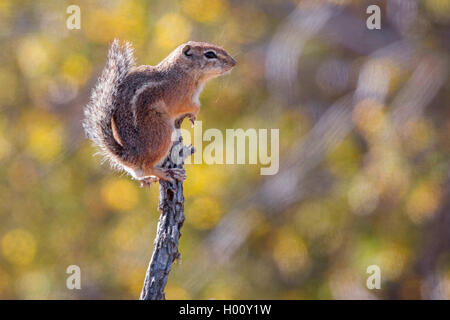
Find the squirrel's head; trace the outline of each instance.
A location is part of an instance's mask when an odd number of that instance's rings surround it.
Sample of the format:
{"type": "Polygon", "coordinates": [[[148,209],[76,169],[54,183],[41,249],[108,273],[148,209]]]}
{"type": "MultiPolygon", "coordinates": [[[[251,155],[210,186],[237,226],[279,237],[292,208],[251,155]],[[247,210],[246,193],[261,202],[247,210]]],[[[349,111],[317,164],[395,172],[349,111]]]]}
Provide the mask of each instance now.
{"type": "Polygon", "coordinates": [[[199,77],[205,80],[219,76],[231,70],[236,65],[236,61],[222,48],[215,45],[203,42],[198,42],[190,41],[176,48],[177,58],[178,62],[182,62],[182,65],[186,67],[191,71],[197,72],[199,77]]]}

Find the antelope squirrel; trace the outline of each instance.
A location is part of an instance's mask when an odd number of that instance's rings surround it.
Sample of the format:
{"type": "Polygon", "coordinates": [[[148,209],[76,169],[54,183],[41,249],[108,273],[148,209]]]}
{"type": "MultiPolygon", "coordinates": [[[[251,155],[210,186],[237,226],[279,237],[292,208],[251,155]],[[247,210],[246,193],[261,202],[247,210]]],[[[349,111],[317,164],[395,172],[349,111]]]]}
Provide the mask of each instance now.
{"type": "Polygon", "coordinates": [[[115,168],[124,170],[144,185],[161,179],[171,181],[183,181],[185,177],[184,170],[176,168],[168,169],[160,166],[172,145],[172,134],[175,128],[175,121],[187,115],[193,124],[200,109],[199,96],[206,81],[230,71],[237,63],[223,48],[207,43],[190,41],[178,47],[156,66],[143,65],[135,67],[132,45],[126,43],[122,47],[116,38],[109,51],[106,65],[91,95],[91,99],[84,109],[85,118],[82,123],[87,136],[97,145],[104,156],[115,168]]]}

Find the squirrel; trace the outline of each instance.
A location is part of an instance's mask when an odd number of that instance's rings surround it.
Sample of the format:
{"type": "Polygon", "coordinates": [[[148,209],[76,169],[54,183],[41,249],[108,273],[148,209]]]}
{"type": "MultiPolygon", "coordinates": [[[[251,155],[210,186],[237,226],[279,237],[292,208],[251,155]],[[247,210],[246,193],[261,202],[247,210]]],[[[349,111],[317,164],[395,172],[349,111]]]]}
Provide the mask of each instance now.
{"type": "Polygon", "coordinates": [[[143,187],[161,179],[172,182],[185,180],[184,168],[163,168],[161,164],[172,146],[172,134],[177,120],[188,117],[193,125],[200,108],[199,96],[206,82],[211,79],[227,73],[236,65],[236,61],[221,47],[208,43],[190,41],[177,47],[163,60],[156,66],[143,65],[135,67],[134,52],[130,43],[126,42],[122,47],[116,38],[109,51],[106,65],[92,91],[90,101],[84,108],[83,126],[87,136],[99,148],[105,159],[110,161],[113,168],[124,170],[136,180],[140,180],[143,187]]]}

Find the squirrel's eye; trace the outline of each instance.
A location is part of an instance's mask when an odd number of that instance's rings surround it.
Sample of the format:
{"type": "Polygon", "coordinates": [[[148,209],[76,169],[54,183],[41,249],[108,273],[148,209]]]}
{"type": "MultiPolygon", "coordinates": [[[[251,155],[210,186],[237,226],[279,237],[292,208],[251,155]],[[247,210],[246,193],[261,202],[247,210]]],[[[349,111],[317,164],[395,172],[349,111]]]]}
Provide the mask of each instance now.
{"type": "Polygon", "coordinates": [[[204,54],[206,58],[211,59],[217,58],[217,55],[212,51],[208,51],[204,54]]]}

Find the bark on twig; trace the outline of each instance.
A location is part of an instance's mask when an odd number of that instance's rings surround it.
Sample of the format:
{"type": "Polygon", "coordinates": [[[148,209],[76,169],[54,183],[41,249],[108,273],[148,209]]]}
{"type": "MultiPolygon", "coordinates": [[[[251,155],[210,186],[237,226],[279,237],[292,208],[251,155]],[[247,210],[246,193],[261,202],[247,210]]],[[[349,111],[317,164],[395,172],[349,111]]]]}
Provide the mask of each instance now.
{"type": "MultiPolygon", "coordinates": [[[[179,239],[181,235],[180,230],[184,222],[184,207],[183,182],[172,183],[165,181],[160,181],[160,197],[159,202],[160,218],[158,223],[157,232],[154,244],[154,249],[146,274],[140,300],[165,300],[164,289],[166,285],[170,269],[173,262],[180,257],[178,246],[179,239]]],[[[179,134],[163,164],[164,167],[173,168],[183,168],[184,159],[194,151],[192,147],[184,147],[181,135],[179,134]]],[[[176,128],[179,128],[183,118],[176,122],[176,128]]]]}

